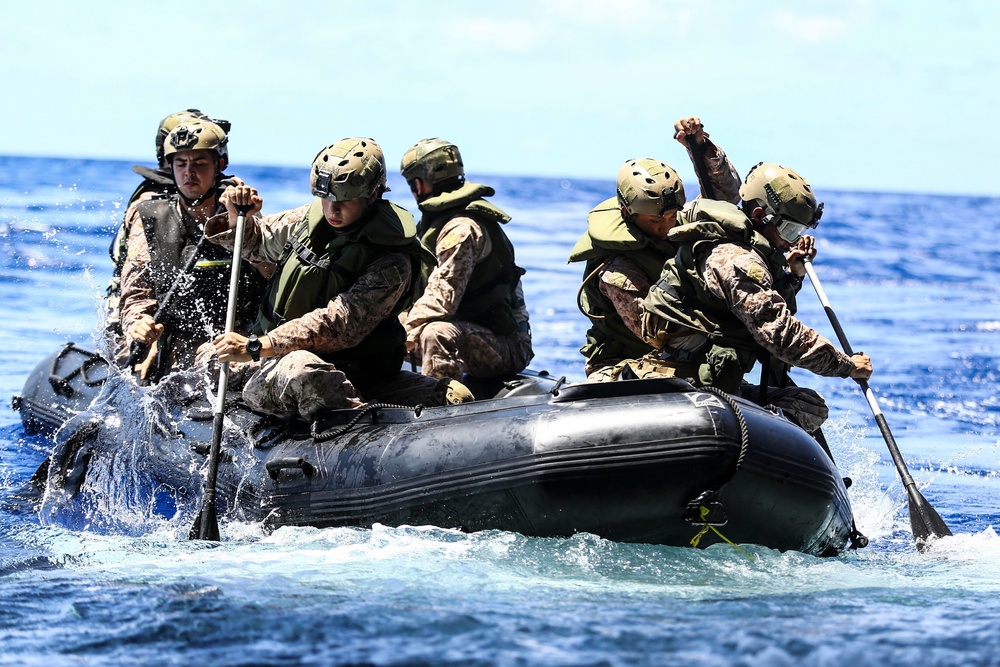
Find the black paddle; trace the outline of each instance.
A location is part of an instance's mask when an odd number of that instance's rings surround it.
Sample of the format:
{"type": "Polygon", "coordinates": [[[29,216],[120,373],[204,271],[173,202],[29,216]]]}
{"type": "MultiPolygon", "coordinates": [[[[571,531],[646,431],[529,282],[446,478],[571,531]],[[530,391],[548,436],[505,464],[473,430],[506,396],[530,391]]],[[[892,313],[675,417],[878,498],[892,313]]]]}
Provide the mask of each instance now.
{"type": "MultiPolygon", "coordinates": [[[[907,493],[911,527],[918,551],[922,551],[926,548],[929,538],[939,538],[953,534],[938,513],[922,495],[909,472],[883,414],[867,381],[862,379],[857,380],[864,393],[880,431],[888,447],[898,473],[907,493]]],[[[846,353],[850,356],[854,353],[834,311],[828,300],[812,265],[811,259],[807,257],[804,261],[804,265],[811,282],[846,353]]]]}
{"type": "MultiPolygon", "coordinates": [[[[225,362],[220,365],[220,374],[213,418],[213,435],[209,453],[208,468],[201,507],[189,534],[189,539],[220,541],[220,534],[215,505],[217,475],[221,453],[221,443],[224,425],[224,411],[229,375],[229,363],[225,362]]],[[[249,206],[237,206],[238,213],[235,230],[235,239],[228,302],[225,334],[232,332],[235,325],[236,307],[238,296],[244,224],[249,206]]]]}
{"type": "Polygon", "coordinates": [[[714,187],[710,179],[705,160],[705,143],[699,144],[696,140],[695,135],[686,135],[686,142],[692,154],[695,169],[700,185],[702,196],[707,199],[715,199],[714,187]]]}
{"type": "MultiPolygon", "coordinates": [[[[159,302],[153,317],[154,323],[159,323],[171,306],[175,296],[182,286],[189,278],[191,272],[199,257],[205,241],[206,236],[202,235],[191,254],[178,274],[168,291],[159,302]]],[[[131,346],[130,355],[125,364],[125,368],[131,368],[147,356],[149,347],[141,341],[134,341],[131,346]]]]}

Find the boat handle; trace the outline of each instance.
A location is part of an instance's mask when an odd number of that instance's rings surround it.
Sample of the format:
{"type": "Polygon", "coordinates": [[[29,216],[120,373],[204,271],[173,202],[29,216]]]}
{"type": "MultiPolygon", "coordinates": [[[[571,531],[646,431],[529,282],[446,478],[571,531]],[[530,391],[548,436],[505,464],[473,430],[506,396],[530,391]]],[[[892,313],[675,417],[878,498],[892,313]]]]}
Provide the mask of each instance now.
{"type": "Polygon", "coordinates": [[[303,458],[287,457],[273,459],[267,462],[265,466],[269,476],[273,479],[276,480],[283,469],[300,469],[306,477],[312,477],[315,472],[315,467],[303,458]]]}

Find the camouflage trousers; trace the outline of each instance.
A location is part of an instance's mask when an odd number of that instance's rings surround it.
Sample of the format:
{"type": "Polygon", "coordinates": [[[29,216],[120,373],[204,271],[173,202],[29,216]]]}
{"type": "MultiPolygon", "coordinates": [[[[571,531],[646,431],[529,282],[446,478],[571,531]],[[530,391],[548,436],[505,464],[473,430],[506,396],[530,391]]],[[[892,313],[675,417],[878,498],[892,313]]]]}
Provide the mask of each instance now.
{"type": "Polygon", "coordinates": [[[474,323],[462,321],[447,322],[439,321],[428,323],[422,330],[414,353],[416,361],[421,363],[423,375],[435,378],[449,378],[460,380],[464,372],[475,377],[491,378],[512,375],[525,369],[533,356],[530,333],[518,332],[508,336],[499,336],[486,327],[474,323]]]}
{"type": "Polygon", "coordinates": [[[361,389],[339,369],[311,352],[299,350],[278,358],[269,358],[254,362],[233,363],[230,367],[230,385],[234,390],[243,385],[243,399],[253,410],[285,417],[298,416],[311,422],[324,410],[361,407],[367,400],[411,406],[421,405],[431,407],[473,401],[471,392],[459,383],[439,380],[403,370],[387,381],[359,383],[361,389]]]}

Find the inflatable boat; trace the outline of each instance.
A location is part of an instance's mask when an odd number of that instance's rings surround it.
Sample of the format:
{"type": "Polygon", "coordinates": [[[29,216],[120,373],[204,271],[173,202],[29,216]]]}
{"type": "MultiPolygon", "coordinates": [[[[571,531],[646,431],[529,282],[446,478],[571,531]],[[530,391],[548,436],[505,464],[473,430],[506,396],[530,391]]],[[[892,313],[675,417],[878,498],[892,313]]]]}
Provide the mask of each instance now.
{"type": "MultiPolygon", "coordinates": [[[[827,556],[867,542],[855,529],[844,479],[819,443],[777,411],[673,378],[573,384],[541,373],[526,373],[507,381],[471,387],[481,400],[457,406],[429,408],[371,404],[361,409],[332,411],[313,424],[250,412],[233,394],[227,402],[227,422],[217,484],[217,505],[221,521],[256,521],[268,526],[315,526],[430,525],[472,531],[496,529],[543,537],[562,537],[585,531],[610,540],[680,546],[706,546],[723,540],[827,556]]],[[[195,379],[176,374],[154,387],[140,387],[92,352],[69,343],[39,363],[15,403],[28,433],[50,434],[56,443],[52,454],[35,475],[42,521],[91,526],[113,522],[114,505],[101,496],[122,492],[121,479],[130,479],[127,496],[166,515],[195,511],[201,494],[212,427],[211,394],[195,379]]]]}

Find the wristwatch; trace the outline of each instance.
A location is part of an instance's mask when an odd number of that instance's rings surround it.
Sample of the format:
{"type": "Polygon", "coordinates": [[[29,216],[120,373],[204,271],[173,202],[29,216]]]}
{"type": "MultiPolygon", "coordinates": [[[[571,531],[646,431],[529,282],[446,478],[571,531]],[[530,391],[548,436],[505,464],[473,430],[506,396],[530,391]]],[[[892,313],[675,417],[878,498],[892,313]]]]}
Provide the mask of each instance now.
{"type": "Polygon", "coordinates": [[[262,348],[262,344],[255,334],[251,334],[248,339],[246,345],[246,350],[254,362],[259,361],[262,348]]]}

